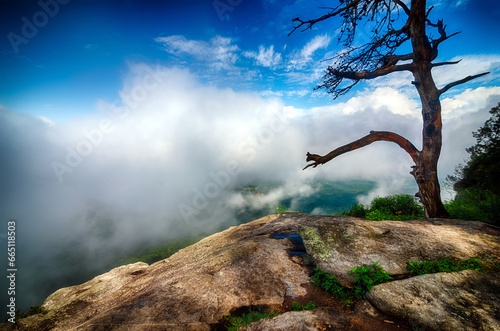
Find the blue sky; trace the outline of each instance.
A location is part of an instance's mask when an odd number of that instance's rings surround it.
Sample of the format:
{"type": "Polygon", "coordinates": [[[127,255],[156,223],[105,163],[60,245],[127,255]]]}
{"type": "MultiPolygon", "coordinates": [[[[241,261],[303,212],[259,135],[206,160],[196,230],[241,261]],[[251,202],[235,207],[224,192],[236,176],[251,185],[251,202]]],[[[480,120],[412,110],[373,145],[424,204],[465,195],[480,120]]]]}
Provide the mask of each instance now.
{"type": "MultiPolygon", "coordinates": [[[[59,122],[77,115],[95,111],[97,100],[116,101],[132,63],[143,63],[185,67],[206,83],[241,91],[254,91],[263,95],[281,97],[289,106],[308,107],[332,104],[331,99],[322,92],[313,94],[312,88],[318,83],[326,63],[319,62],[338,52],[341,48],[336,43],[336,21],[319,24],[316,29],[287,36],[292,27],[291,19],[297,16],[314,18],[325,11],[319,7],[330,5],[329,1],[261,1],[225,0],[215,1],[201,0],[145,2],[137,1],[41,1],[45,6],[35,1],[1,1],[1,5],[0,82],[0,104],[13,111],[43,116],[59,122]],[[30,29],[25,27],[26,20],[39,26],[32,37],[30,29]],[[20,42],[12,33],[22,37],[27,30],[27,38],[20,42]]],[[[449,32],[462,31],[462,33],[443,44],[440,56],[445,59],[468,55],[500,55],[498,37],[499,5],[493,1],[451,1],[435,1],[434,18],[445,18],[449,32]]],[[[490,85],[498,81],[490,77],[482,81],[490,85]]]]}

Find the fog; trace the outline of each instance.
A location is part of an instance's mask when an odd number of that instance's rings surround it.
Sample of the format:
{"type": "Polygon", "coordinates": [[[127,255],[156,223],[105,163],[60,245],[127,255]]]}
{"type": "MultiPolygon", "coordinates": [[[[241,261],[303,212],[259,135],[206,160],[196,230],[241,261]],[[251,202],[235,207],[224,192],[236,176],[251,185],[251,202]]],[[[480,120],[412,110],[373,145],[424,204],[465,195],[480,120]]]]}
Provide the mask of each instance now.
{"type": "MultiPolygon", "coordinates": [[[[357,93],[349,101],[322,108],[298,109],[285,104],[278,98],[266,98],[256,93],[237,92],[203,83],[188,70],[137,63],[130,65],[130,73],[125,77],[119,99],[112,101],[98,100],[95,110],[65,122],[18,113],[0,106],[0,187],[0,217],[3,223],[11,219],[17,220],[18,304],[22,310],[39,303],[52,291],[60,287],[72,285],[111,263],[117,252],[171,239],[216,231],[236,223],[235,212],[245,207],[275,206],[281,198],[306,196],[312,193],[311,180],[319,178],[333,180],[363,179],[377,182],[375,190],[358,198],[361,203],[369,203],[373,197],[416,190],[410,173],[411,158],[394,144],[380,142],[341,156],[325,165],[303,171],[306,152],[322,154],[367,134],[372,130],[390,130],[402,134],[420,147],[421,122],[418,102],[390,87],[357,93]],[[284,185],[263,196],[248,197],[236,192],[235,188],[263,181],[281,181],[284,185]]],[[[443,150],[440,162],[441,180],[467,157],[465,148],[475,144],[471,134],[489,117],[488,110],[500,101],[500,88],[480,88],[465,91],[443,100],[444,127],[443,150]]],[[[452,193],[443,193],[445,199],[452,193]]]]}

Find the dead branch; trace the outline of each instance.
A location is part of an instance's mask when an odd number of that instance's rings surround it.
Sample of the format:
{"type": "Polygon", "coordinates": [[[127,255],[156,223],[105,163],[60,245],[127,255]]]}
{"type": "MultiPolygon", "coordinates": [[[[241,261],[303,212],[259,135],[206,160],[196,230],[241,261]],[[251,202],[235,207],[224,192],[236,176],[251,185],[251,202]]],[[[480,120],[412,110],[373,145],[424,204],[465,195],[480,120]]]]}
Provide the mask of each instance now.
{"type": "Polygon", "coordinates": [[[410,10],[406,5],[406,4],[399,0],[395,0],[395,3],[399,5],[408,16],[410,16],[411,11],[410,10]]]}
{"type": "Polygon", "coordinates": [[[405,64],[403,65],[394,65],[380,68],[376,70],[363,72],[345,71],[345,72],[334,69],[330,66],[327,69],[330,74],[336,77],[343,78],[347,78],[352,80],[356,80],[373,79],[379,77],[384,76],[391,73],[399,71],[413,71],[413,64],[405,64]]]}
{"type": "Polygon", "coordinates": [[[489,74],[491,72],[487,72],[479,74],[476,75],[468,76],[462,79],[448,84],[439,90],[439,95],[441,95],[447,91],[451,88],[458,85],[462,84],[479,77],[489,74]]]}
{"type": "Polygon", "coordinates": [[[336,157],[348,152],[361,148],[377,141],[387,141],[396,143],[410,155],[415,163],[417,162],[417,158],[420,152],[418,150],[409,140],[393,132],[381,131],[371,131],[369,135],[363,137],[355,141],[340,147],[323,156],[307,153],[306,162],[314,161],[302,169],[304,170],[311,166],[314,168],[321,164],[327,163],[328,162],[336,157]]]}
{"type": "Polygon", "coordinates": [[[450,61],[444,62],[434,63],[430,64],[433,66],[431,67],[435,67],[447,65],[453,65],[457,64],[461,62],[461,60],[457,60],[459,61],[450,61]]]}
{"type": "Polygon", "coordinates": [[[353,1],[353,2],[344,7],[338,6],[334,8],[333,8],[331,12],[320,17],[316,19],[314,19],[303,21],[299,18],[298,17],[291,20],[294,22],[298,23],[288,35],[289,36],[295,31],[305,25],[307,26],[302,30],[302,32],[312,28],[313,25],[319,22],[326,20],[352,8],[356,6],[357,6],[360,1],[361,0],[356,0],[358,1],[353,1]]]}

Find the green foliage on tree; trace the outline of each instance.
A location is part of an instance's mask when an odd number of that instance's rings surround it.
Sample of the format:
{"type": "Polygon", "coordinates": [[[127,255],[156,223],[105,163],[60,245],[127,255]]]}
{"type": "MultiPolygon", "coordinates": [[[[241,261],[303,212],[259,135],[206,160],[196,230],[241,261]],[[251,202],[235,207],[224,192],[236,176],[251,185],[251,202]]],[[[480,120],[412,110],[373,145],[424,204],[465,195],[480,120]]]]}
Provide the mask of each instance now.
{"type": "Polygon", "coordinates": [[[471,156],[465,165],[461,164],[456,167],[454,174],[447,176],[446,182],[458,192],[455,199],[446,204],[446,208],[453,218],[472,220],[486,222],[499,225],[500,221],[500,107],[500,103],[490,110],[491,117],[477,131],[472,133],[476,141],[475,145],[466,149],[471,156]]]}
{"type": "Polygon", "coordinates": [[[496,195],[500,195],[500,102],[498,105],[490,110],[491,117],[477,131],[472,133],[476,141],[475,145],[465,150],[470,154],[470,158],[465,165],[459,165],[454,174],[447,177],[454,182],[454,188],[458,193],[469,188],[474,187],[490,191],[496,195]]]}

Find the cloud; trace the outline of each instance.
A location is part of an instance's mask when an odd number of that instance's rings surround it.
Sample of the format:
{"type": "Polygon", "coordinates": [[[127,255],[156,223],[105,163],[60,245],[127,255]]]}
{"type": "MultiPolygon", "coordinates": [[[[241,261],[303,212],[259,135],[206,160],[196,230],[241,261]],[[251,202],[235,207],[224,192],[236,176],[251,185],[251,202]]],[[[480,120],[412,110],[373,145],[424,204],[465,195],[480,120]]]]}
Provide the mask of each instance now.
{"type": "MultiPolygon", "coordinates": [[[[309,109],[297,109],[274,97],[262,97],[258,93],[240,92],[203,83],[188,70],[175,67],[152,66],[140,63],[132,64],[123,84],[119,103],[99,102],[100,112],[86,115],[61,124],[0,108],[0,154],[4,161],[0,165],[0,219],[18,219],[22,236],[19,260],[24,262],[20,297],[35,295],[38,301],[61,285],[51,280],[71,279],[84,268],[91,271],[106,264],[113,253],[168,239],[208,232],[236,223],[235,213],[246,206],[271,206],[282,198],[311,194],[309,183],[314,177],[336,180],[363,179],[378,182],[377,195],[416,191],[410,174],[411,159],[402,149],[392,143],[378,142],[343,156],[325,165],[304,171],[306,152],[323,154],[368,134],[370,130],[391,130],[402,134],[420,146],[421,120],[414,117],[415,103],[389,87],[364,91],[344,103],[309,109]],[[252,183],[282,180],[285,185],[262,197],[241,197],[233,189],[252,183]],[[66,260],[78,257],[79,263],[73,270],[66,260]],[[28,270],[35,270],[36,277],[28,270]]],[[[488,116],[487,110],[497,103],[498,88],[470,90],[447,101],[447,111],[461,113],[445,122],[445,142],[440,163],[441,178],[467,155],[463,149],[471,144],[471,135],[463,133],[477,129],[488,116]],[[482,103],[472,102],[478,98],[488,100],[482,103]]]]}
{"type": "Polygon", "coordinates": [[[286,63],[288,70],[299,70],[311,64],[311,62],[317,60],[312,58],[318,50],[322,49],[326,49],[330,43],[331,39],[328,35],[318,35],[311,40],[301,49],[294,51],[290,56],[286,63]]]}
{"type": "Polygon", "coordinates": [[[198,61],[206,63],[218,69],[227,69],[232,67],[238,59],[237,53],[239,49],[237,45],[232,45],[232,39],[219,36],[214,37],[207,42],[200,40],[189,40],[181,35],[174,35],[172,36],[156,38],[156,41],[164,45],[166,51],[170,53],[180,55],[187,54],[195,57],[198,61]]]}
{"type": "Polygon", "coordinates": [[[324,34],[316,36],[307,42],[303,47],[286,52],[280,53],[275,50],[275,45],[265,46],[260,44],[257,50],[243,50],[230,38],[216,36],[208,41],[198,40],[190,40],[181,35],[176,35],[156,38],[156,41],[162,45],[166,52],[178,57],[178,65],[189,68],[200,76],[220,85],[232,86],[236,85],[255,90],[262,90],[271,84],[275,90],[276,84],[288,83],[288,89],[297,90],[303,90],[305,85],[310,91],[315,87],[311,84],[317,83],[324,73],[325,65],[321,63],[322,59],[330,57],[330,53],[326,50],[332,38],[324,34]]]}
{"type": "Polygon", "coordinates": [[[251,51],[247,51],[243,52],[244,56],[255,59],[255,64],[266,67],[275,68],[281,63],[282,59],[280,53],[274,52],[274,46],[272,45],[267,49],[262,45],[260,45],[258,53],[251,51]]]}
{"type": "Polygon", "coordinates": [[[333,114],[337,114],[354,115],[368,111],[378,114],[380,112],[391,113],[397,115],[402,115],[413,118],[420,118],[420,113],[419,104],[413,99],[394,88],[390,87],[378,87],[373,90],[365,89],[357,92],[354,97],[352,97],[345,102],[338,102],[329,106],[325,106],[313,108],[309,111],[312,113],[317,112],[321,113],[326,111],[333,114]]]}
{"type": "Polygon", "coordinates": [[[475,89],[468,89],[452,97],[446,97],[441,100],[443,118],[448,119],[459,118],[466,114],[475,112],[475,111],[489,107],[495,99],[500,101],[500,87],[496,86],[489,87],[479,87],[475,89]]]}

